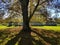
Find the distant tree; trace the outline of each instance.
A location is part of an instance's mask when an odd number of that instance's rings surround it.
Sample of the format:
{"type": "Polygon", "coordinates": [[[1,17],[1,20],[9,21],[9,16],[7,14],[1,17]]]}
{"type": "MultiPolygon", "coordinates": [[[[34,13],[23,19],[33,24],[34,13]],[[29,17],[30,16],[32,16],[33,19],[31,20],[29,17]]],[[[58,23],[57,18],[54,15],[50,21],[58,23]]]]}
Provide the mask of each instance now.
{"type": "Polygon", "coordinates": [[[8,27],[12,26],[12,22],[11,20],[8,24],[8,27]]]}

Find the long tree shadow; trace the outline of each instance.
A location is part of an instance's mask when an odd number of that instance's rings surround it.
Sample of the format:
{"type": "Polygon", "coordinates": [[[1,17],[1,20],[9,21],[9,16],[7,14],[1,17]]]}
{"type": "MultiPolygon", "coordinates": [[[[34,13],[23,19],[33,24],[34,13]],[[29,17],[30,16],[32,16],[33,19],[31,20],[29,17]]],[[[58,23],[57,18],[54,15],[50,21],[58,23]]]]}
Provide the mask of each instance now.
{"type": "Polygon", "coordinates": [[[27,32],[23,30],[20,31],[19,34],[15,35],[15,37],[7,42],[6,45],[15,45],[17,41],[18,43],[18,45],[47,45],[43,43],[42,43],[40,39],[39,40],[35,40],[35,38],[31,35],[31,31],[32,32],[36,34],[40,37],[45,41],[49,43],[52,43],[46,40],[47,38],[43,36],[37,32],[33,30],[29,29],[30,30],[32,30],[28,32],[27,30],[27,32]],[[34,44],[34,42],[35,42],[35,43],[34,44]]]}

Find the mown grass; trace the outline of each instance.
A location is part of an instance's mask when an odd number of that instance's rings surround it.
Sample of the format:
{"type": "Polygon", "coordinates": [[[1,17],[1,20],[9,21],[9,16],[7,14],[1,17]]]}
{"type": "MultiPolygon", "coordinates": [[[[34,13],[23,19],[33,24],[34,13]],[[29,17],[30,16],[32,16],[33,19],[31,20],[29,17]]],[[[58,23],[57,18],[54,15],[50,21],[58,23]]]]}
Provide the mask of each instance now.
{"type": "Polygon", "coordinates": [[[32,26],[32,28],[38,28],[48,30],[53,30],[59,32],[60,32],[60,26],[32,26]]]}
{"type": "MultiPolygon", "coordinates": [[[[60,32],[60,26],[31,26],[32,28],[36,28],[48,30],[53,30],[59,32],[60,32]]],[[[9,27],[7,26],[2,26],[1,24],[0,29],[1,30],[2,29],[3,30],[9,28],[14,28],[14,26],[9,27]]]]}
{"type": "MultiPolygon", "coordinates": [[[[35,28],[42,29],[49,30],[60,31],[60,26],[31,26],[31,28],[35,28]]],[[[0,29],[1,30],[2,29],[3,30],[9,28],[15,28],[15,26],[9,26],[11,27],[6,26],[2,26],[1,24],[0,29]]]]}
{"type": "Polygon", "coordinates": [[[9,28],[14,28],[14,26],[9,27],[7,26],[0,25],[0,31],[2,29],[3,30],[9,28]]]}
{"type": "MultiPolygon", "coordinates": [[[[38,30],[39,34],[40,34],[45,37],[47,36],[48,38],[45,38],[46,40],[48,40],[48,41],[52,41],[52,43],[55,43],[55,40],[58,40],[59,43],[58,44],[60,45],[60,38],[59,38],[59,35],[60,33],[58,34],[57,33],[54,33],[54,31],[60,31],[60,26],[32,26],[32,28],[35,28],[36,30],[38,30]],[[54,30],[53,32],[50,32],[48,31],[48,32],[45,31],[41,29],[46,29],[46,30],[54,30]],[[39,30],[42,30],[40,33],[39,30]],[[49,34],[47,35],[47,33],[49,34]],[[51,36],[51,35],[53,35],[51,36]],[[53,37],[51,38],[51,37],[53,37]],[[48,39],[49,39],[49,40],[48,39]]],[[[20,27],[16,29],[15,28],[14,26],[8,27],[8,26],[0,26],[0,29],[4,30],[0,32],[0,34],[1,36],[0,36],[0,45],[5,45],[9,40],[11,40],[12,38],[14,38],[17,33],[17,31],[19,29],[20,30],[20,27]],[[9,28],[11,28],[10,30],[12,30],[11,32],[8,31],[9,30],[9,28]],[[13,31],[13,29],[16,31],[13,31]],[[4,29],[6,29],[5,31],[4,29]],[[12,28],[14,28],[12,29],[12,28]]],[[[33,35],[31,35],[36,37],[33,37],[34,39],[38,41],[40,40],[41,41],[42,39],[43,43],[44,43],[44,41],[43,38],[40,39],[40,37],[34,33],[34,34],[32,33],[33,35]]],[[[38,45],[38,43],[37,42],[34,42],[35,43],[35,45],[38,45]]],[[[19,42],[17,41],[17,43],[15,45],[18,45],[19,42]]],[[[19,32],[19,31],[18,31],[19,32]]],[[[29,37],[29,36],[28,37],[29,37]]]]}

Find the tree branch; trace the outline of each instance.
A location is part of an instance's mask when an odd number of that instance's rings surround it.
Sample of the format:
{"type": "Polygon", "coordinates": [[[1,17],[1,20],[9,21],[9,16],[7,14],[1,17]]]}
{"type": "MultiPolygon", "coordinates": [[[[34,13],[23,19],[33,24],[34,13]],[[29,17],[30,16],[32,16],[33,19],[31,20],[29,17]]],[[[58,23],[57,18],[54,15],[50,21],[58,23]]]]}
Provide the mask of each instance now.
{"type": "Polygon", "coordinates": [[[31,15],[30,13],[29,20],[30,22],[30,20],[34,14],[38,6],[46,2],[48,0],[46,0],[39,4],[40,0],[38,0],[37,4],[34,9],[32,13],[31,15]]]}

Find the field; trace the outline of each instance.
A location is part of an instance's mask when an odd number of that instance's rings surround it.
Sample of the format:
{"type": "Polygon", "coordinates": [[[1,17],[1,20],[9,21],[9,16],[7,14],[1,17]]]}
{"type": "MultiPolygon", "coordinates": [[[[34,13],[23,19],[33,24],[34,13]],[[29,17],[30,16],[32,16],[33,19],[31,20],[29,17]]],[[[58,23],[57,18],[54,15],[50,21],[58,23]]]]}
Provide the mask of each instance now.
{"type": "MultiPolygon", "coordinates": [[[[41,28],[40,29],[52,30],[59,32],[60,32],[60,26],[30,26],[33,28],[39,28],[37,29],[41,28]]],[[[14,26],[9,27],[5,26],[0,26],[0,29],[3,29],[1,30],[9,28],[14,28],[14,26]]]]}
{"type": "Polygon", "coordinates": [[[30,33],[22,32],[21,31],[22,27],[20,26],[15,27],[15,26],[8,27],[6,26],[0,26],[0,45],[6,45],[4,44],[9,45],[15,45],[13,44],[18,45],[27,45],[29,42],[30,44],[31,45],[35,44],[33,45],[60,45],[60,26],[31,26],[31,29],[34,31],[32,31],[30,35],[30,33]],[[20,30],[20,35],[19,33],[20,30]],[[32,41],[31,39],[32,37],[32,41]],[[7,44],[7,42],[8,42],[8,43],[7,44]],[[12,42],[13,42],[13,43],[12,44],[12,42]],[[32,44],[32,43],[33,43],[33,44],[32,44]]]}
{"type": "Polygon", "coordinates": [[[9,28],[14,28],[14,26],[9,27],[5,26],[2,26],[1,24],[0,29],[1,30],[2,29],[3,30],[9,28]]]}
{"type": "Polygon", "coordinates": [[[53,30],[59,32],[60,32],[60,26],[31,26],[34,28],[38,28],[48,30],[53,30]]]}

